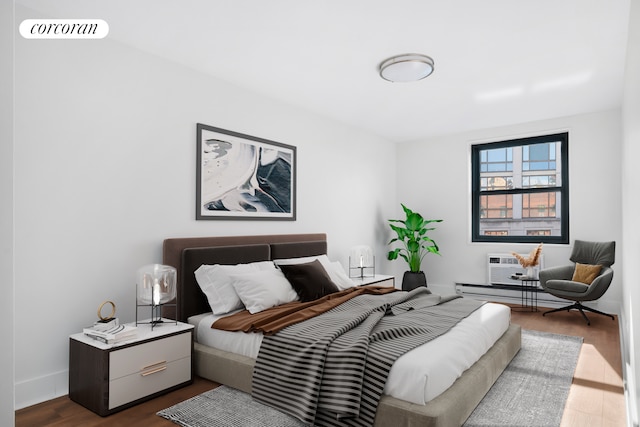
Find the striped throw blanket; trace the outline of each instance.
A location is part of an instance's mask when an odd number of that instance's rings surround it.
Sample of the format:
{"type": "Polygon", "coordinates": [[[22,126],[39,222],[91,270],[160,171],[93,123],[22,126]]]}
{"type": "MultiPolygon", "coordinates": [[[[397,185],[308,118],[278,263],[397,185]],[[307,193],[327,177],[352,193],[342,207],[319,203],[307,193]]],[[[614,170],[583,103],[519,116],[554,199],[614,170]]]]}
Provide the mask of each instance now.
{"type": "Polygon", "coordinates": [[[384,295],[363,295],[356,297],[321,315],[286,328],[274,335],[264,337],[254,370],[252,392],[255,399],[291,415],[310,425],[319,426],[372,426],[379,401],[382,395],[388,374],[394,361],[404,353],[443,334],[484,303],[454,295],[446,298],[431,294],[426,288],[419,288],[409,292],[397,292],[384,295]]]}

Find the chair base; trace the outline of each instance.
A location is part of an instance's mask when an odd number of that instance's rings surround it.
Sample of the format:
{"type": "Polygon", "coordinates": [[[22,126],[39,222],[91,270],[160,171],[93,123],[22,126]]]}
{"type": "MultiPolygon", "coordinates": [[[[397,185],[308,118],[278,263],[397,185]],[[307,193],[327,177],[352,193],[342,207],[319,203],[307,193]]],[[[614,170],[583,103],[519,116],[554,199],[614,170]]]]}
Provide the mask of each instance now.
{"type": "Polygon", "coordinates": [[[574,303],[574,304],[560,308],[555,309],[544,312],[543,315],[544,317],[547,314],[555,312],[564,311],[564,310],[569,311],[573,309],[579,310],[586,322],[589,327],[590,325],[590,321],[584,312],[586,310],[598,314],[610,317],[613,321],[615,316],[600,311],[583,305],[578,301],[574,303]]]}

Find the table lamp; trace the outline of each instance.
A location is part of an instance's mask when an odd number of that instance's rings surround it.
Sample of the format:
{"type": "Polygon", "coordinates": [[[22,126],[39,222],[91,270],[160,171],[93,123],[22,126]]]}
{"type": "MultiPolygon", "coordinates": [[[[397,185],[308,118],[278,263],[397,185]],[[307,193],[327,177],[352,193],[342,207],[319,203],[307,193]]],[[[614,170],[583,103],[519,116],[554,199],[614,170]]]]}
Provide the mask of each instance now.
{"type": "MultiPolygon", "coordinates": [[[[349,269],[350,273],[353,270],[359,271],[359,276],[354,276],[361,278],[365,277],[365,270],[370,270],[371,272],[367,276],[375,276],[375,257],[372,248],[366,245],[358,245],[351,248],[349,260],[349,269]]],[[[351,273],[349,277],[354,277],[351,273]]]]}
{"type": "Polygon", "coordinates": [[[137,272],[136,286],[137,292],[136,325],[142,323],[149,323],[153,326],[163,323],[162,314],[162,306],[165,305],[176,298],[176,286],[177,272],[175,268],[171,266],[159,264],[152,264],[141,267],[137,272]],[[138,321],[138,309],[141,307],[150,307],[151,313],[150,321],[138,321]]]}

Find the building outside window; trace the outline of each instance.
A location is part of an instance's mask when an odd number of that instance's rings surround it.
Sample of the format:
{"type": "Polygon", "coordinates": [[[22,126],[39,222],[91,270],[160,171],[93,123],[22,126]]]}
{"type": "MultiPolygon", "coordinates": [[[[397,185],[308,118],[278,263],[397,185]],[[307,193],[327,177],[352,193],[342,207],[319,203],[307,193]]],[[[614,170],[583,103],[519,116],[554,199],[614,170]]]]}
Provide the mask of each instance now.
{"type": "Polygon", "coordinates": [[[532,242],[569,243],[568,212],[568,132],[551,135],[472,145],[472,241],[501,242],[532,242]]]}

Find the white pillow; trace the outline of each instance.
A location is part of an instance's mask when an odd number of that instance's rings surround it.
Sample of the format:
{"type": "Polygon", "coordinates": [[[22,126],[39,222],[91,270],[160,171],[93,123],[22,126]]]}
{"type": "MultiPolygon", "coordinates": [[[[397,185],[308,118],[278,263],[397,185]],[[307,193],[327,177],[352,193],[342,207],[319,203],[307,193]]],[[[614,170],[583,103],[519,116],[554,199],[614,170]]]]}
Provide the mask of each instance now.
{"type": "Polygon", "coordinates": [[[326,269],[332,280],[340,290],[344,290],[356,286],[356,284],[347,274],[344,269],[342,265],[339,261],[335,261],[331,263],[331,271],[326,269]]]}
{"type": "Polygon", "coordinates": [[[288,265],[312,262],[317,259],[321,264],[331,279],[341,291],[356,285],[356,283],[348,277],[343,267],[339,261],[331,262],[327,256],[328,255],[318,255],[320,256],[301,257],[297,258],[279,259],[272,261],[277,265],[288,265]]]}
{"type": "Polygon", "coordinates": [[[231,282],[230,274],[245,273],[270,270],[275,270],[274,264],[270,261],[262,261],[247,264],[227,265],[202,265],[194,272],[197,282],[203,292],[206,296],[213,313],[219,315],[228,313],[234,310],[243,308],[243,304],[235,290],[231,282]]]}
{"type": "Polygon", "coordinates": [[[331,262],[326,254],[322,254],[324,255],[292,258],[282,259],[277,259],[273,261],[276,265],[289,265],[296,264],[307,263],[311,262],[315,260],[319,260],[325,269],[326,269],[325,265],[329,265],[331,262]]]}
{"type": "Polygon", "coordinates": [[[274,268],[270,270],[257,271],[245,273],[231,274],[230,276],[235,290],[248,311],[252,314],[286,303],[298,300],[298,296],[294,289],[281,271],[274,268]]]}

